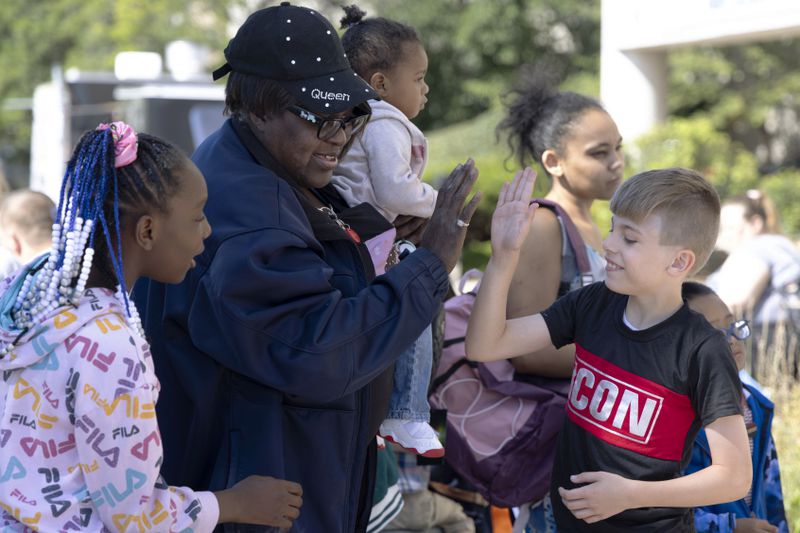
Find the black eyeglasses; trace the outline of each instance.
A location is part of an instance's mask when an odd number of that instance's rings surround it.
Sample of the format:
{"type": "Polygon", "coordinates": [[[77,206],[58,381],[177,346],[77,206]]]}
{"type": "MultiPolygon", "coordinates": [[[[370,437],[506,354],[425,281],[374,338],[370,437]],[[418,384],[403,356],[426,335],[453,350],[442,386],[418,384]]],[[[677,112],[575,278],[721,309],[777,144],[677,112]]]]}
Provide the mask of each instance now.
{"type": "Polygon", "coordinates": [[[366,124],[370,118],[371,114],[357,108],[354,109],[355,115],[347,118],[325,118],[298,106],[289,106],[287,110],[298,117],[318,126],[317,129],[317,137],[321,140],[328,140],[336,136],[343,128],[350,137],[359,132],[366,124]]]}
{"type": "Polygon", "coordinates": [[[719,330],[725,334],[726,338],[732,336],[740,341],[747,339],[751,335],[751,331],[748,320],[738,320],[724,328],[719,328],[719,330]]]}

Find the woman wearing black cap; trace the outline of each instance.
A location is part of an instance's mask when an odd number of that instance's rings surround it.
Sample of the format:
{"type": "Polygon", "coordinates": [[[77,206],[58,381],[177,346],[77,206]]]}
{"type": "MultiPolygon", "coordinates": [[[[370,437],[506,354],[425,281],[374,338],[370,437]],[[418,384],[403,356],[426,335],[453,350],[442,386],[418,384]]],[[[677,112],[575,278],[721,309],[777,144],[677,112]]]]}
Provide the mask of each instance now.
{"type": "Polygon", "coordinates": [[[295,530],[328,533],[362,531],[366,526],[374,480],[375,434],[383,418],[391,388],[391,365],[432,320],[447,289],[447,273],[456,263],[478,197],[463,205],[478,174],[471,161],[457,167],[440,191],[436,209],[420,241],[421,219],[404,220],[397,233],[420,243],[418,250],[391,271],[376,280],[365,242],[391,228],[388,222],[366,203],[349,209],[329,182],[340,157],[370,116],[367,100],[378,96],[350,68],[335,29],[316,11],[284,4],[252,13],[225,50],[227,63],[214,76],[229,74],[225,102],[231,118],[196,150],[193,159],[208,181],[209,199],[205,212],[214,229],[196,266],[180,286],[168,286],[153,282],[137,287],[136,295],[152,345],[158,375],[164,385],[159,406],[165,451],[163,471],[170,483],[213,488],[226,487],[249,474],[274,475],[303,485],[304,503],[295,530]]]}

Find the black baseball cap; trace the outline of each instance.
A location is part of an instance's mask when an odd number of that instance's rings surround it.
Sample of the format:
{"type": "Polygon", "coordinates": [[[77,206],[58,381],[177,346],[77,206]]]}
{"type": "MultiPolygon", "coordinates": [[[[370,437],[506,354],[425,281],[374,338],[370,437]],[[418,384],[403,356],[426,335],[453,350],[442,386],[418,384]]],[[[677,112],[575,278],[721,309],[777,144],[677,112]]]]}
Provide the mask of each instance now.
{"type": "Polygon", "coordinates": [[[227,63],[212,73],[214,81],[234,71],[268,79],[282,86],[305,108],[315,113],[326,114],[337,113],[357,106],[371,99],[378,99],[377,93],[352,70],[337,32],[326,18],[314,10],[284,2],[279,5],[259,10],[251,14],[239,29],[224,51],[227,63]]]}

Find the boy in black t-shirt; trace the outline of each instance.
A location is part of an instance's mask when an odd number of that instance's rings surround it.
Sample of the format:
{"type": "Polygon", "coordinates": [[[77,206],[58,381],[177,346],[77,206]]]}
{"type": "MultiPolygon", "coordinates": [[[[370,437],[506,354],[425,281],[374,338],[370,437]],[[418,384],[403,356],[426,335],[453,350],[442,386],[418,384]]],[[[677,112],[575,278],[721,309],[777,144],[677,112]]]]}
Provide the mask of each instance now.
{"type": "Polygon", "coordinates": [[[492,256],[480,287],[467,331],[466,348],[468,358],[485,361],[501,359],[575,342],[576,350],[572,383],[552,477],[551,495],[559,531],[694,531],[691,508],[743,498],[750,486],[751,468],[747,436],[741,413],[739,380],[732,358],[719,355],[731,351],[723,336],[698,315],[690,311],[681,298],[681,283],[705,263],[715,243],[719,222],[719,198],[711,185],[695,172],[674,168],[641,173],[625,182],[611,199],[612,229],[603,244],[607,263],[607,280],[567,294],[542,313],[507,321],[506,302],[511,280],[536,207],[529,204],[535,174],[528,168],[503,187],[492,222],[492,256]],[[681,478],[699,428],[706,428],[713,465],[681,478]]]}

